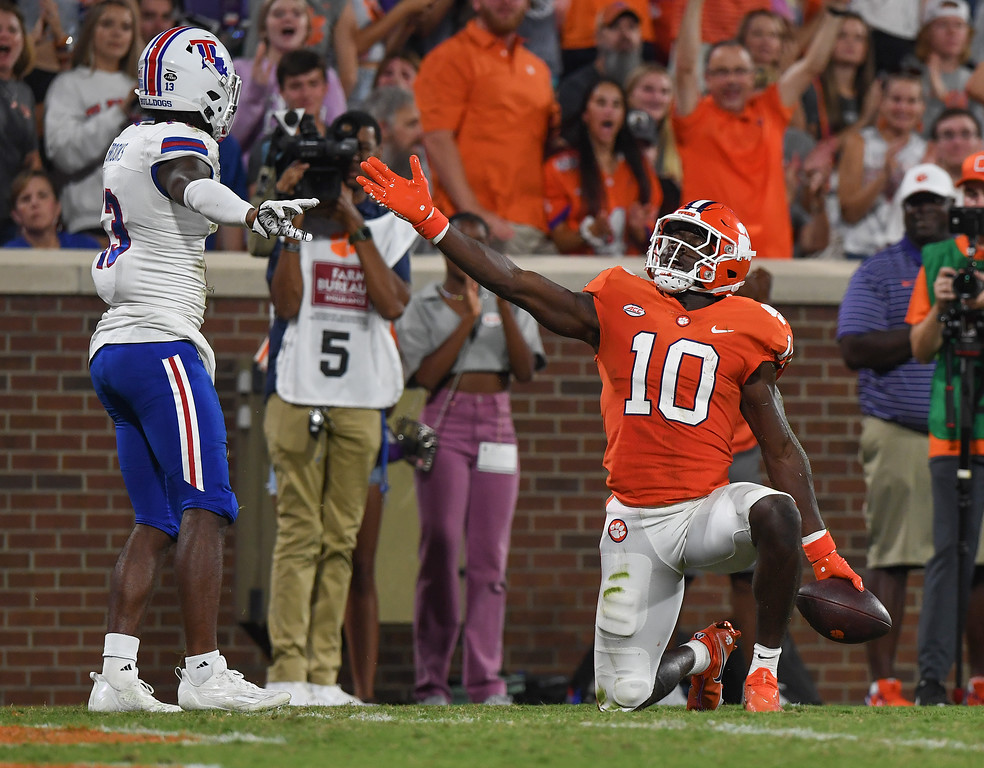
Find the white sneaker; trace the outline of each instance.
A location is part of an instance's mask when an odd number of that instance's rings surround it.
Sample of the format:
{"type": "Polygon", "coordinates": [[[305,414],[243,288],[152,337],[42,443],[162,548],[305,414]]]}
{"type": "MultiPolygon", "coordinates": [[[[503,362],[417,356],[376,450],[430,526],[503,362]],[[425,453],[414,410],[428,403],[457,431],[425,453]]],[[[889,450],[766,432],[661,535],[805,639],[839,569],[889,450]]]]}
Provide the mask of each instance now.
{"type": "Polygon", "coordinates": [[[229,669],[224,656],[219,656],[218,661],[213,664],[214,670],[212,676],[199,685],[194,685],[191,681],[186,669],[178,667],[175,671],[180,680],[178,688],[178,703],[183,710],[223,710],[247,712],[261,711],[289,704],[292,695],[286,691],[268,691],[245,680],[240,672],[229,669]]]}
{"type": "Polygon", "coordinates": [[[451,704],[450,700],[442,694],[432,694],[416,702],[417,704],[427,706],[445,706],[451,704]]]}
{"type": "Polygon", "coordinates": [[[92,672],[90,678],[94,684],[88,702],[88,710],[95,712],[120,712],[135,711],[158,712],[181,712],[181,707],[161,702],[154,697],[154,690],[149,684],[137,678],[121,689],[114,688],[103,674],[92,672]]]}
{"type": "Polygon", "coordinates": [[[343,691],[339,685],[320,685],[309,682],[308,686],[311,696],[309,703],[314,706],[335,706],[352,705],[361,706],[365,705],[363,701],[356,697],[343,691]]]}
{"type": "Polygon", "coordinates": [[[268,682],[264,689],[268,691],[284,691],[290,694],[289,706],[307,706],[312,704],[312,694],[308,682],[296,681],[281,682],[268,682]]]}
{"type": "Polygon", "coordinates": [[[485,699],[482,703],[485,705],[496,706],[506,706],[513,705],[513,697],[508,694],[492,694],[485,699]]]}

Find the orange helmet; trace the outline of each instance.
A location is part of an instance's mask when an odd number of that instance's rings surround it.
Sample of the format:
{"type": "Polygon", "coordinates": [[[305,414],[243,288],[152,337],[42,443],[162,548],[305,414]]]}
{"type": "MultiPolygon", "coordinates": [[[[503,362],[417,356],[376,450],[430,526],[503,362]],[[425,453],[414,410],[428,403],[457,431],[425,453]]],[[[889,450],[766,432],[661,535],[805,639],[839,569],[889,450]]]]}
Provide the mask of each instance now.
{"type": "Polygon", "coordinates": [[[708,200],[696,200],[688,203],[657,221],[647,254],[646,271],[660,289],[669,293],[677,293],[689,290],[714,294],[733,293],[743,284],[755,253],[751,248],[747,230],[732,210],[724,204],[708,200]],[[703,242],[695,245],[680,239],[677,235],[685,230],[703,238],[703,242]],[[696,258],[690,266],[686,266],[695,255],[696,258]]]}

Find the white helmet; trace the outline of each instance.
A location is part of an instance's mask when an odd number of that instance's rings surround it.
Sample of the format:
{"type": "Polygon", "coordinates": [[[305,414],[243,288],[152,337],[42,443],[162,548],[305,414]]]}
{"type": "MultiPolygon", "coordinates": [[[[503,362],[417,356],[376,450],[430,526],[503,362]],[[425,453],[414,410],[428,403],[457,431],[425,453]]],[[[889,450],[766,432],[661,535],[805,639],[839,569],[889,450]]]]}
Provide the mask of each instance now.
{"type": "Polygon", "coordinates": [[[140,106],[145,109],[197,113],[203,117],[213,137],[218,140],[228,135],[238,104],[241,80],[235,73],[232,59],[223,44],[211,33],[203,29],[185,26],[173,28],[158,35],[147,44],[138,63],[138,93],[140,106]]]}

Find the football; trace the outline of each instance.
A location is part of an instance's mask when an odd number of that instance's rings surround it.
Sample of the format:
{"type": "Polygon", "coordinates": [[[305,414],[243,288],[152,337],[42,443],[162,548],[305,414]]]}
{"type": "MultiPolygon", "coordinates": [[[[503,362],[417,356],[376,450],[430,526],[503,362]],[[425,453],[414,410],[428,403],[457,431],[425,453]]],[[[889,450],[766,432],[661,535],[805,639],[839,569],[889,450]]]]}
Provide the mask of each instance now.
{"type": "Polygon", "coordinates": [[[885,635],[892,628],[892,621],[889,613],[877,597],[869,589],[859,593],[849,580],[835,577],[807,583],[799,590],[796,600],[797,608],[813,629],[826,638],[841,643],[862,643],[885,635]]]}

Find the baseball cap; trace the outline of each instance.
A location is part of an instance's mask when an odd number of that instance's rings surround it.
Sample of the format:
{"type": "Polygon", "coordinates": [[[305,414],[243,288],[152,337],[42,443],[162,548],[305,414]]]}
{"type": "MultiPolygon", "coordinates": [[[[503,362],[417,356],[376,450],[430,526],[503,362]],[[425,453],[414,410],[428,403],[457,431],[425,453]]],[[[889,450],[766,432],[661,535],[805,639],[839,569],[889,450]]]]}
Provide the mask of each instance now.
{"type": "Polygon", "coordinates": [[[912,167],[905,174],[899,187],[897,199],[900,203],[912,196],[919,193],[931,193],[942,197],[951,198],[955,196],[955,189],[949,174],[939,166],[931,163],[923,163],[912,167]]]}
{"type": "Polygon", "coordinates": [[[967,182],[971,181],[984,182],[984,152],[977,152],[964,159],[961,169],[961,177],[955,186],[960,186],[967,182]]]}
{"type": "Polygon", "coordinates": [[[614,24],[618,19],[627,14],[632,16],[638,23],[640,20],[638,13],[623,0],[617,0],[604,7],[601,13],[601,26],[608,27],[614,24]]]}
{"type": "Polygon", "coordinates": [[[969,25],[970,19],[970,12],[968,4],[963,0],[929,0],[925,7],[921,26],[924,27],[937,19],[951,17],[960,19],[969,25]]]}

